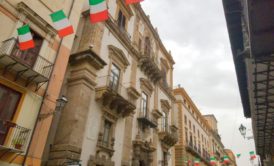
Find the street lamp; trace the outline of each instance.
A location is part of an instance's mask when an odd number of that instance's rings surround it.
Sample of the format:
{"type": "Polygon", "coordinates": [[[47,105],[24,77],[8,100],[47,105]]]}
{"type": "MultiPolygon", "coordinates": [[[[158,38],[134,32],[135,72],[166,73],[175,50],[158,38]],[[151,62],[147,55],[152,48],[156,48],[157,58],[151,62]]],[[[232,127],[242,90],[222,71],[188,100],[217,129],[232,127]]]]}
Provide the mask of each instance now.
{"type": "Polygon", "coordinates": [[[242,123],[239,128],[239,130],[242,136],[245,138],[246,134],[246,128],[242,123]]]}
{"type": "Polygon", "coordinates": [[[56,106],[60,112],[64,107],[65,105],[68,101],[68,100],[63,94],[62,97],[57,99],[56,101],[56,103],[57,101],[56,106]]]}
{"type": "Polygon", "coordinates": [[[64,107],[67,102],[68,102],[68,100],[63,94],[62,97],[57,99],[56,100],[56,107],[55,111],[51,111],[46,113],[41,113],[38,118],[40,120],[44,119],[54,114],[58,111],[60,112],[64,107]]]}

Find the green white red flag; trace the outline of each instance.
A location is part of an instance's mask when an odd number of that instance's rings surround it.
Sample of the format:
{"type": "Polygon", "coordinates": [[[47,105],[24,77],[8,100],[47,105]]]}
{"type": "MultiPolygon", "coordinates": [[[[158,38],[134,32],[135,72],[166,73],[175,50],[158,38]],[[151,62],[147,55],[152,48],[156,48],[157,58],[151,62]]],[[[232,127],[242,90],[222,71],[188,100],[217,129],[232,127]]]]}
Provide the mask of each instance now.
{"type": "Polygon", "coordinates": [[[59,37],[61,38],[71,34],[75,32],[74,31],[73,28],[68,19],[63,11],[64,10],[60,10],[55,12],[51,14],[50,15],[52,20],[54,24],[54,26],[58,32],[59,37]]]}
{"type": "Polygon", "coordinates": [[[18,35],[19,46],[20,50],[25,50],[35,47],[35,46],[32,35],[30,31],[29,25],[25,25],[17,29],[18,35]]]}
{"type": "Polygon", "coordinates": [[[215,165],[216,163],[216,158],[214,157],[210,157],[210,163],[211,165],[215,165]]]}
{"type": "Polygon", "coordinates": [[[250,156],[250,159],[253,160],[256,158],[255,152],[254,151],[250,151],[252,152],[249,152],[250,156]]]}
{"type": "Polygon", "coordinates": [[[195,159],[194,162],[194,166],[200,166],[200,159],[195,159]]]}
{"type": "Polygon", "coordinates": [[[227,164],[230,162],[229,158],[227,157],[229,156],[224,156],[224,163],[227,164]]]}
{"type": "Polygon", "coordinates": [[[126,4],[130,4],[142,2],[144,0],[125,0],[126,4]]]}
{"type": "Polygon", "coordinates": [[[106,0],[89,0],[90,10],[90,21],[91,23],[95,23],[104,21],[108,19],[108,11],[107,7],[106,0]]]}
{"type": "Polygon", "coordinates": [[[235,155],[237,156],[238,159],[241,155],[242,154],[240,154],[235,155]]]}

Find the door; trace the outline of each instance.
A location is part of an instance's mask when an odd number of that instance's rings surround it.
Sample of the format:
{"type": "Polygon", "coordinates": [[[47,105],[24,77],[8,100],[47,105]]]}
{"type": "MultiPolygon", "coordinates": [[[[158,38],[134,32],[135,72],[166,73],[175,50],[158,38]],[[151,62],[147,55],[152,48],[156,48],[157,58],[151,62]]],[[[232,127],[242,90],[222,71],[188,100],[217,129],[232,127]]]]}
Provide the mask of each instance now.
{"type": "Polygon", "coordinates": [[[5,86],[0,84],[0,143],[2,146],[4,142],[9,129],[9,123],[6,123],[6,121],[12,121],[12,117],[13,118],[18,105],[19,101],[21,97],[21,94],[18,92],[5,86]]]}

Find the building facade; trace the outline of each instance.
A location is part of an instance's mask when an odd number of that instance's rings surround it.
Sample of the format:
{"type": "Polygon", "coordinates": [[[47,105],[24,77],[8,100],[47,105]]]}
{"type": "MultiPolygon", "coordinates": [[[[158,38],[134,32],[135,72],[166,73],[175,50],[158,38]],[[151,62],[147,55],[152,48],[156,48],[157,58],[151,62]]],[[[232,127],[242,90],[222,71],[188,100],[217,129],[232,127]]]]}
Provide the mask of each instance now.
{"type": "Polygon", "coordinates": [[[178,140],[176,119],[174,106],[175,100],[172,90],[173,82],[173,67],[174,63],[171,53],[167,51],[160,39],[156,29],[152,25],[148,17],[139,4],[131,5],[125,5],[124,0],[108,0],[107,4],[110,18],[105,22],[90,25],[88,5],[84,6],[68,67],[61,94],[67,96],[68,102],[59,117],[53,123],[47,145],[44,157],[47,165],[61,165],[65,163],[81,161],[82,165],[99,166],[174,166],[174,146],[178,140]]]}
{"type": "Polygon", "coordinates": [[[225,149],[225,152],[226,154],[229,158],[230,163],[228,163],[232,166],[237,166],[236,159],[235,155],[232,150],[228,149],[225,149]]]}
{"type": "Polygon", "coordinates": [[[211,166],[210,158],[214,157],[215,159],[216,165],[223,165],[223,158],[226,154],[220,137],[218,133],[217,121],[214,115],[202,115],[197,107],[183,88],[179,87],[174,90],[174,94],[176,99],[176,103],[178,111],[178,126],[179,140],[175,147],[175,156],[176,166],[180,166],[184,165],[187,166],[194,165],[195,161],[200,163],[201,166],[211,166]]]}
{"type": "Polygon", "coordinates": [[[0,165],[40,165],[43,151],[46,141],[52,118],[52,116],[47,116],[43,118],[45,114],[51,115],[55,111],[56,99],[58,99],[66,69],[67,64],[74,38],[74,34],[62,40],[58,36],[56,31],[48,15],[57,10],[63,9],[69,18],[72,25],[77,29],[79,19],[83,1],[72,1],[54,2],[46,0],[37,1],[29,0],[22,1],[14,0],[0,0],[0,42],[0,116],[0,165]],[[26,51],[20,51],[17,38],[17,29],[24,24],[29,24],[35,45],[35,47],[26,51]]]}
{"type": "Polygon", "coordinates": [[[272,86],[274,83],[274,62],[273,57],[274,47],[273,45],[274,41],[273,32],[274,18],[273,20],[274,15],[273,11],[274,1],[230,0],[223,0],[223,3],[231,46],[237,76],[244,114],[245,118],[251,118],[252,122],[253,134],[256,148],[256,152],[260,157],[263,166],[272,166],[274,163],[274,127],[273,129],[274,123],[273,119],[274,117],[273,106],[274,94],[273,96],[274,90],[272,86]]]}

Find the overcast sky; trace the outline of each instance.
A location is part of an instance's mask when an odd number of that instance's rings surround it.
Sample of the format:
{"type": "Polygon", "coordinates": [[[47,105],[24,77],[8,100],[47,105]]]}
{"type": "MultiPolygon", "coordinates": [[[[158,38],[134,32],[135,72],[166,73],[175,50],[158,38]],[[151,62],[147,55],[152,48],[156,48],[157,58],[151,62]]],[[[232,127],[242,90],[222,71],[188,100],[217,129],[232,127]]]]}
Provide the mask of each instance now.
{"type": "Polygon", "coordinates": [[[232,149],[235,154],[240,153],[243,155],[237,160],[238,166],[251,166],[249,159],[249,152],[255,150],[253,140],[244,140],[238,130],[241,122],[248,128],[247,135],[252,135],[251,128],[251,124],[250,120],[244,118],[238,87],[227,30],[223,8],[221,0],[145,0],[142,4],[145,11],[150,17],[152,24],[157,27],[161,38],[167,49],[171,51],[176,64],[174,67],[174,85],[181,84],[186,90],[203,114],[214,114],[218,121],[219,132],[226,148],[232,149]]]}

